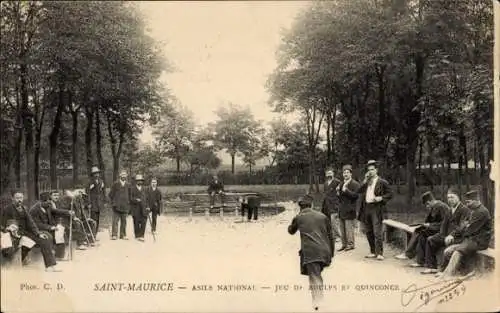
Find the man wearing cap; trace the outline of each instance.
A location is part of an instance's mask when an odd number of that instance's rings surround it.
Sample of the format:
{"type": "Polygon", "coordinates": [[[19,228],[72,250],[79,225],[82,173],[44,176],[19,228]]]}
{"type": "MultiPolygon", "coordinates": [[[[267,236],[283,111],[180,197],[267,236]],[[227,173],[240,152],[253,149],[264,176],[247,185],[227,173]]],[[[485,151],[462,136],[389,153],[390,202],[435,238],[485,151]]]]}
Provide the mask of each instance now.
{"type": "Polygon", "coordinates": [[[112,219],[112,240],[116,240],[118,231],[118,223],[120,223],[120,239],[127,240],[126,232],[127,216],[130,211],[130,187],[127,181],[127,175],[126,171],[121,171],[120,174],[119,180],[113,184],[111,188],[108,196],[111,201],[113,214],[112,219]]]}
{"type": "Polygon", "coordinates": [[[105,197],[105,186],[103,181],[100,176],[100,169],[94,166],[91,170],[91,180],[86,189],[87,197],[87,205],[90,211],[90,218],[95,221],[96,225],[96,231],[99,231],[100,212],[104,209],[105,197]]]}
{"type": "Polygon", "coordinates": [[[445,238],[445,242],[450,245],[444,250],[443,261],[441,268],[442,271],[437,276],[442,278],[455,275],[464,257],[468,257],[474,255],[477,251],[487,249],[491,240],[492,232],[492,223],[491,216],[487,208],[481,203],[478,190],[474,190],[465,194],[465,204],[471,211],[469,218],[453,235],[449,235],[445,238]]]}
{"type": "Polygon", "coordinates": [[[213,208],[215,201],[215,197],[219,195],[221,203],[223,206],[224,200],[224,186],[223,182],[219,180],[217,175],[214,175],[208,185],[208,191],[207,189],[210,199],[210,208],[213,208]]]}
{"type": "Polygon", "coordinates": [[[313,200],[311,196],[307,195],[300,198],[298,202],[300,209],[299,214],[294,217],[291,223],[288,227],[288,232],[292,235],[299,231],[301,240],[301,248],[299,252],[300,260],[300,268],[301,274],[309,276],[310,289],[312,294],[313,304],[316,310],[323,297],[323,290],[322,292],[323,280],[321,274],[324,267],[328,267],[331,263],[334,253],[334,244],[331,223],[328,217],[312,208],[313,200]]]}
{"type": "Polygon", "coordinates": [[[341,237],[340,236],[340,232],[338,228],[337,218],[338,212],[339,200],[339,196],[337,192],[337,188],[340,184],[340,180],[334,177],[334,172],[332,168],[328,168],[325,174],[326,180],[324,187],[324,198],[322,204],[321,212],[327,216],[330,220],[332,225],[333,237],[334,243],[337,238],[341,237]]]}
{"type": "Polygon", "coordinates": [[[443,202],[435,199],[431,191],[423,193],[421,197],[423,205],[429,210],[423,224],[421,224],[415,229],[409,242],[406,251],[402,254],[395,257],[402,260],[416,258],[416,262],[410,265],[412,267],[423,267],[425,262],[425,247],[428,237],[439,232],[443,221],[447,213],[451,209],[443,202]]]}
{"type": "Polygon", "coordinates": [[[364,257],[369,258],[375,258],[378,260],[384,260],[383,253],[383,227],[382,222],[386,214],[386,204],[393,196],[388,182],[384,179],[378,176],[378,171],[377,162],[371,159],[367,164],[367,171],[364,179],[358,192],[362,195],[360,209],[358,215],[358,220],[363,223],[366,235],[370,248],[370,253],[364,257]]]}
{"type": "Polygon", "coordinates": [[[420,273],[425,274],[432,274],[438,272],[437,256],[440,250],[446,247],[445,238],[450,235],[457,237],[456,231],[466,222],[470,215],[470,211],[460,200],[458,190],[451,188],[447,192],[447,201],[449,208],[445,215],[439,232],[427,238],[425,246],[425,253],[424,270],[420,273]]]}
{"type": "Polygon", "coordinates": [[[20,242],[25,242],[21,248],[21,256],[23,264],[28,264],[28,255],[35,243],[39,245],[46,269],[46,271],[56,272],[61,270],[56,267],[57,263],[52,250],[53,244],[52,246],[53,239],[50,234],[39,229],[34,221],[27,208],[23,205],[24,197],[22,192],[15,190],[11,192],[12,198],[12,204],[0,210],[0,223],[2,232],[7,231],[14,232],[20,236],[20,242]],[[6,224],[10,221],[14,221],[16,223],[6,224]],[[23,240],[23,237],[27,237],[27,240],[23,240]],[[29,245],[30,241],[33,245],[29,245]]]}
{"type": "Polygon", "coordinates": [[[161,215],[163,210],[162,195],[160,191],[157,187],[157,178],[151,178],[150,186],[147,190],[147,196],[148,206],[151,210],[151,231],[156,233],[157,217],[159,215],[161,215]]]}
{"type": "Polygon", "coordinates": [[[357,192],[360,186],[358,182],[352,178],[352,165],[344,165],[342,169],[344,181],[338,185],[336,189],[339,199],[339,219],[340,233],[342,242],[342,246],[339,251],[343,250],[348,251],[355,248],[354,231],[354,224],[356,216],[356,207],[358,196],[357,192]]]}
{"type": "Polygon", "coordinates": [[[143,175],[137,174],[135,178],[135,185],[131,187],[130,192],[131,213],[133,218],[135,239],[140,241],[144,241],[144,237],[145,233],[147,218],[149,213],[148,200],[147,202],[146,190],[143,185],[144,181],[143,175]]]}

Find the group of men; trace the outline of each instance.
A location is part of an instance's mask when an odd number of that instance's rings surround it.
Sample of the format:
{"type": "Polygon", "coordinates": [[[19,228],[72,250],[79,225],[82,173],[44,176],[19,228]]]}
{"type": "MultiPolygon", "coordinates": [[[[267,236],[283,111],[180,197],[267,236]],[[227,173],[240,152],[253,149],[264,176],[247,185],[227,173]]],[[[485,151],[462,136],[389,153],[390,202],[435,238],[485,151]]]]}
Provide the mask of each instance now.
{"type": "Polygon", "coordinates": [[[126,223],[127,215],[131,214],[133,218],[135,238],[140,241],[144,241],[145,227],[150,212],[151,214],[151,232],[156,233],[157,216],[162,213],[162,195],[157,186],[157,180],[153,178],[149,187],[143,187],[144,179],[142,175],[136,175],[134,185],[127,182],[127,172],[121,171],[119,180],[113,184],[107,198],[105,192],[106,188],[100,176],[100,170],[96,167],[92,167],[90,182],[81,194],[80,198],[68,191],[62,198],[57,190],[41,193],[39,201],[29,209],[24,204],[24,195],[21,191],[15,190],[11,192],[12,203],[1,210],[0,221],[2,240],[2,256],[11,257],[21,246],[21,259],[24,266],[30,263],[29,252],[35,245],[39,245],[47,271],[61,271],[57,266],[57,261],[66,260],[66,246],[75,240],[78,250],[86,250],[88,246],[94,246],[98,240],[97,236],[99,227],[100,214],[104,209],[105,204],[109,202],[113,213],[112,220],[112,239],[116,241],[118,232],[118,223],[121,222],[120,229],[120,239],[127,239],[126,232],[126,223]]]}
{"type": "MultiPolygon", "coordinates": [[[[366,173],[363,181],[359,184],[352,176],[352,165],[344,165],[342,169],[343,181],[335,179],[333,169],[327,169],[324,197],[320,210],[314,210],[313,199],[310,195],[306,195],[297,200],[301,211],[293,219],[287,230],[292,235],[299,231],[301,240],[300,258],[301,274],[309,276],[313,302],[316,310],[323,297],[322,288],[323,283],[321,275],[323,269],[331,264],[334,253],[336,238],[340,237],[342,245],[338,250],[347,251],[355,249],[354,231],[356,222],[358,220],[367,239],[370,250],[365,258],[383,261],[383,221],[387,216],[387,202],[391,200],[393,195],[388,182],[379,176],[377,162],[371,159],[366,166],[366,173]]],[[[435,199],[431,192],[427,192],[422,195],[422,201],[429,211],[425,221],[417,226],[404,254],[395,257],[399,259],[410,259],[416,257],[415,267],[424,267],[423,274],[435,273],[442,278],[454,275],[465,257],[471,256],[479,250],[488,248],[491,236],[491,217],[488,210],[482,205],[477,190],[469,191],[465,196],[465,206],[460,200],[456,190],[450,189],[447,196],[448,204],[435,199]],[[444,258],[438,265],[437,258],[439,250],[444,248],[444,258]]]]}

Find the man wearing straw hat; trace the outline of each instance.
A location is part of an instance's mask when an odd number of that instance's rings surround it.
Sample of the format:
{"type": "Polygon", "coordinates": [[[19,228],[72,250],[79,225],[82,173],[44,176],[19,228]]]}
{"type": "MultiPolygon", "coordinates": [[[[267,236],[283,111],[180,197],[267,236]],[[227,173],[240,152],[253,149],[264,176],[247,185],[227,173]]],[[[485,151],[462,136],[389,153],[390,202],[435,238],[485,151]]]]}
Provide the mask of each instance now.
{"type": "Polygon", "coordinates": [[[105,194],[105,188],[104,183],[100,176],[100,171],[98,167],[95,166],[91,168],[91,180],[86,189],[87,196],[87,205],[90,210],[90,218],[95,221],[96,225],[96,237],[99,230],[100,211],[104,210],[105,194]]]}
{"type": "Polygon", "coordinates": [[[358,220],[363,223],[366,235],[370,248],[370,253],[364,257],[367,258],[375,258],[380,261],[384,260],[383,251],[383,227],[382,222],[386,213],[386,204],[393,196],[388,182],[384,179],[378,176],[378,170],[377,163],[374,159],[367,162],[367,171],[364,179],[358,192],[362,195],[360,209],[358,215],[358,220]]]}
{"type": "Polygon", "coordinates": [[[147,219],[149,212],[149,208],[146,193],[146,189],[143,185],[144,181],[143,175],[137,174],[135,178],[135,185],[130,189],[130,193],[131,213],[133,218],[135,239],[143,242],[146,228],[147,219]]]}
{"type": "Polygon", "coordinates": [[[130,211],[130,186],[127,180],[127,176],[128,176],[126,171],[121,171],[120,174],[119,180],[112,185],[110,192],[108,196],[111,199],[113,215],[112,220],[112,240],[116,240],[118,232],[118,223],[120,223],[120,234],[119,232],[120,239],[127,240],[126,232],[127,216],[130,211]]]}
{"type": "Polygon", "coordinates": [[[474,255],[478,251],[487,249],[491,240],[492,232],[492,222],[490,213],[486,207],[481,203],[478,190],[475,190],[465,193],[465,204],[471,211],[469,218],[453,235],[448,235],[445,239],[445,243],[452,244],[444,250],[443,263],[441,266],[441,272],[437,274],[437,277],[444,278],[455,275],[464,258],[474,255]]]}

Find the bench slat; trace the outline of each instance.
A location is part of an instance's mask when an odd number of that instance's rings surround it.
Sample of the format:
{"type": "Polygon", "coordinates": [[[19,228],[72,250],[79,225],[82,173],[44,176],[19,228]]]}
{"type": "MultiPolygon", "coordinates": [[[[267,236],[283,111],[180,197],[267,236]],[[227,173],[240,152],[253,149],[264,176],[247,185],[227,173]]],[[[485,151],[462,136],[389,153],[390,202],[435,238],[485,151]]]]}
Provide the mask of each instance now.
{"type": "Polygon", "coordinates": [[[383,221],[383,225],[384,224],[391,227],[400,229],[410,233],[413,233],[417,227],[415,226],[413,226],[413,227],[403,223],[391,219],[387,219],[383,221]]]}

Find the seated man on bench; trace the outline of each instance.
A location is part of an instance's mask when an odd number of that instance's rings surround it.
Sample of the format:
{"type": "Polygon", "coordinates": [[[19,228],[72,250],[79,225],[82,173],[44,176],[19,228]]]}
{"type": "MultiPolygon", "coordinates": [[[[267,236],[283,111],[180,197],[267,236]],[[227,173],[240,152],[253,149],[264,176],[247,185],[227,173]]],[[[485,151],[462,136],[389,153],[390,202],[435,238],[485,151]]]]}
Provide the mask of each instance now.
{"type": "Polygon", "coordinates": [[[224,186],[222,182],[218,179],[217,175],[214,175],[212,180],[209,183],[208,188],[208,192],[210,199],[210,208],[214,208],[215,197],[219,195],[221,203],[222,207],[224,204],[224,186]]]}
{"type": "Polygon", "coordinates": [[[479,192],[475,190],[465,194],[465,203],[471,211],[469,218],[463,226],[455,232],[456,237],[450,235],[445,238],[445,243],[453,243],[445,249],[443,263],[441,266],[441,272],[435,276],[443,278],[455,275],[464,257],[475,255],[477,251],[487,249],[489,245],[492,233],[492,223],[491,216],[487,208],[484,207],[479,198],[479,192]]]}
{"type": "Polygon", "coordinates": [[[57,263],[52,251],[52,236],[48,233],[39,230],[34,221],[27,208],[23,205],[24,197],[23,193],[19,191],[13,191],[12,193],[13,203],[5,208],[1,211],[1,217],[0,221],[2,232],[7,231],[15,234],[20,237],[18,242],[21,246],[21,257],[23,265],[27,265],[29,263],[28,254],[36,243],[39,246],[44,260],[46,271],[50,271],[54,272],[59,270],[56,266],[57,263]],[[7,224],[8,221],[14,221],[8,225],[7,224]]]}
{"type": "Polygon", "coordinates": [[[450,209],[444,202],[435,199],[431,191],[423,193],[422,198],[422,202],[429,211],[425,219],[424,223],[418,226],[413,233],[406,250],[403,254],[396,256],[397,259],[411,259],[416,257],[416,262],[410,265],[413,267],[423,267],[425,260],[425,249],[427,238],[439,232],[442,223],[447,213],[450,209]]]}

